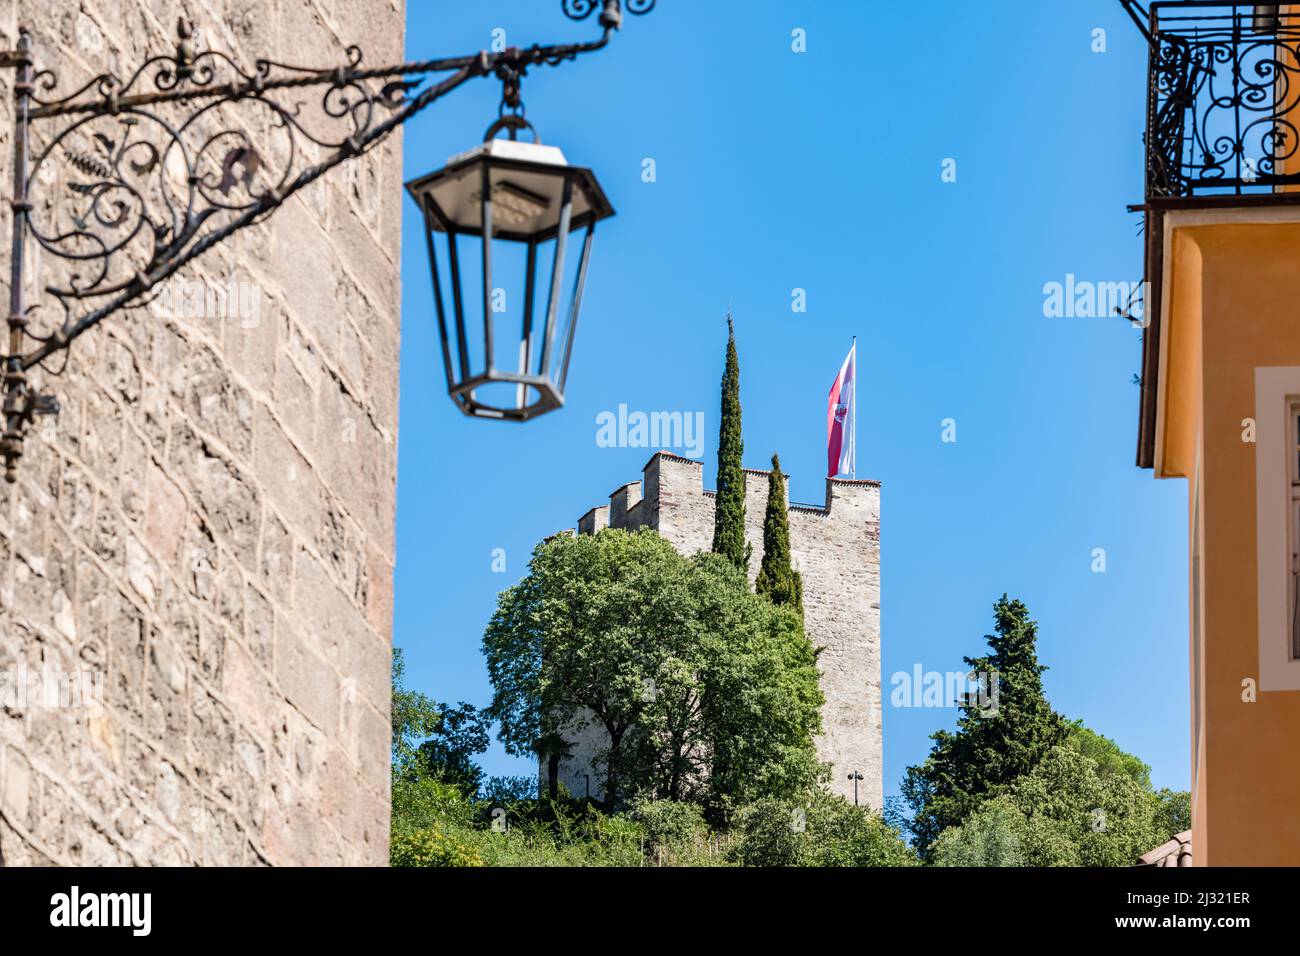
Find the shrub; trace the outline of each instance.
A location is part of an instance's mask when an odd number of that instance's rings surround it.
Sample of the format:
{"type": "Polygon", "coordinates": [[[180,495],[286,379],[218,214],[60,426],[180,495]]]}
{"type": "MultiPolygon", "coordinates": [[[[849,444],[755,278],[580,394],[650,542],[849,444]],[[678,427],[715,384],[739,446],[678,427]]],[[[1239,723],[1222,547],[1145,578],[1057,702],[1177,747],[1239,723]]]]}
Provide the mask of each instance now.
{"type": "Polygon", "coordinates": [[[728,855],[735,862],[749,866],[888,867],[917,865],[916,857],[903,841],[897,830],[885,823],[879,812],[867,807],[855,807],[844,798],[818,789],[801,802],[768,798],[746,807],[738,814],[736,824],[737,838],[728,855]]]}
{"type": "Polygon", "coordinates": [[[426,829],[393,837],[390,849],[390,864],[395,867],[480,867],[485,865],[484,861],[474,848],[431,827],[426,829]]]}
{"type": "Polygon", "coordinates": [[[701,809],[692,804],[663,800],[642,800],[633,805],[630,817],[644,828],[646,843],[650,849],[675,847],[693,843],[702,834],[707,832],[701,809]]]}
{"type": "Polygon", "coordinates": [[[589,806],[542,801],[513,807],[500,820],[499,828],[474,830],[462,836],[471,841],[489,866],[639,866],[643,861],[644,830],[625,816],[609,816],[589,806]]]}
{"type": "Polygon", "coordinates": [[[471,826],[476,814],[475,808],[457,786],[427,778],[416,780],[396,779],[392,783],[391,817],[394,834],[410,833],[436,826],[446,830],[450,827],[471,826]]]}

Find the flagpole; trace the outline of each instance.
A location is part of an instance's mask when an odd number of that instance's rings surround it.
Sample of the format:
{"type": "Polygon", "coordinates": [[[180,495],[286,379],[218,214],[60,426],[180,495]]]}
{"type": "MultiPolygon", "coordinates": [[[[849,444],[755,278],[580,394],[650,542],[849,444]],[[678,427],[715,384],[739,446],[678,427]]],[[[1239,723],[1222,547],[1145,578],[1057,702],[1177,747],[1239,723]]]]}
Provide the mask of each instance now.
{"type": "Polygon", "coordinates": [[[856,481],[856,413],[857,409],[856,400],[856,336],[854,336],[851,350],[852,354],[852,397],[853,419],[853,429],[851,437],[851,450],[853,466],[852,471],[852,477],[856,481]]]}

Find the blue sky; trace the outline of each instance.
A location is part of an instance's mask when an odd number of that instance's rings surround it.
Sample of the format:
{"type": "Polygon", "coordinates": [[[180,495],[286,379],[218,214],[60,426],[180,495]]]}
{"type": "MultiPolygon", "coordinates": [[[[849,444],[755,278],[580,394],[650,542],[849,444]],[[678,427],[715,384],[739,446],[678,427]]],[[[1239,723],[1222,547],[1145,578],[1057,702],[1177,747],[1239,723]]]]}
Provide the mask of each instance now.
{"type": "MultiPolygon", "coordinates": [[[[924,758],[932,731],[954,724],[955,710],[890,708],[889,676],[915,667],[947,672],[983,650],[993,602],[1005,591],[1026,601],[1037,621],[1050,701],[1151,763],[1156,786],[1188,787],[1186,486],[1134,468],[1139,337],[1119,318],[1044,318],[1044,285],[1071,275],[1094,282],[1140,279],[1139,221],[1124,206],[1141,198],[1145,48],[1114,0],[889,3],[662,2],[649,17],[630,17],[609,50],[531,74],[522,88],[530,121],[574,163],[594,168],[619,215],[598,230],[564,409],[522,426],[462,418],[445,394],[420,223],[408,200],[404,228],[395,641],[406,653],[409,685],[445,700],[486,704],[491,696],[479,644],[498,592],[523,575],[532,546],[639,476],[650,450],[598,447],[596,416],[625,402],[631,409],[706,413],[705,473],[712,482],[727,307],[733,306],[740,354],[747,467],[763,467],[778,450],[796,501],[823,501],[826,394],[854,334],[859,338],[858,475],[882,480],[882,575],[885,795],[895,794],[906,767],[924,758]],[[941,421],[956,420],[957,442],[941,442],[941,421]],[[793,289],[807,290],[807,312],[791,311],[793,289]],[[806,30],[807,53],[791,51],[794,29],[806,30]],[[957,182],[940,180],[946,158],[957,160],[957,182]],[[643,159],[655,159],[657,182],[642,182],[643,159]],[[1095,548],[1106,549],[1106,573],[1092,572],[1095,548]],[[1092,53],[1095,29],[1106,29],[1106,53],[1092,53]],[[495,548],[505,549],[507,572],[492,572],[495,548]]],[[[563,18],[559,0],[409,3],[408,56],[413,59],[487,48],[497,27],[516,45],[586,38],[598,28],[563,18]]],[[[406,178],[428,172],[476,142],[496,114],[500,85],[482,80],[444,100],[405,129],[406,178]]],[[[532,771],[495,745],[482,762],[492,775],[532,771]]]]}

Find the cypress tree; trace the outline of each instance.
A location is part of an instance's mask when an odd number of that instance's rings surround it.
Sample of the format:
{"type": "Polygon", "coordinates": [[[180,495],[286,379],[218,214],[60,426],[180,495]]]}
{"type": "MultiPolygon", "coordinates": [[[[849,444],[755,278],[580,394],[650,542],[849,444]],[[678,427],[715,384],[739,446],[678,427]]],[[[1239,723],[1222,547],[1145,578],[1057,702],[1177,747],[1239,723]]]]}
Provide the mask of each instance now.
{"type": "Polygon", "coordinates": [[[802,615],[802,577],[792,568],[785,486],[785,477],[781,471],[778,455],[773,455],[763,533],[763,557],[756,583],[756,593],[767,597],[773,604],[792,606],[802,615]]]}
{"type": "Polygon", "coordinates": [[[747,571],[750,553],[745,541],[745,477],[742,464],[743,446],[739,392],[739,370],[732,318],[728,312],[728,339],[725,368],[721,388],[721,406],[715,505],[715,524],[712,551],[724,556],[740,569],[747,571]]]}

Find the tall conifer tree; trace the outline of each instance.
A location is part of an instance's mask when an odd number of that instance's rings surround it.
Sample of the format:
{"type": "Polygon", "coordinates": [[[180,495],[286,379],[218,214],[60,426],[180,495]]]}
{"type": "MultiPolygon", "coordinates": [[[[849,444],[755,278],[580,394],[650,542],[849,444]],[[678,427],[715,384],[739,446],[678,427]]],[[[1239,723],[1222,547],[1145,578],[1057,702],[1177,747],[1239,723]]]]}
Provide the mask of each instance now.
{"type": "Polygon", "coordinates": [[[983,702],[967,694],[959,703],[961,710],[957,731],[940,730],[931,736],[935,744],[924,763],[908,768],[901,790],[914,812],[911,827],[916,848],[927,858],[934,841],[945,828],[960,825],[987,800],[1003,792],[1016,779],[1034,770],[1053,748],[1067,741],[1069,725],[1052,709],[1044,694],[1042,675],[1047,668],[1039,662],[1036,651],[1037,623],[1031,619],[1024,603],[1004,596],[994,606],[995,634],[986,636],[990,653],[980,657],[963,659],[971,671],[993,681],[983,702]]]}
{"type": "Polygon", "coordinates": [[[791,606],[803,615],[801,576],[792,568],[785,479],[780,467],[779,456],[773,455],[763,533],[763,554],[761,566],[756,582],[756,593],[766,596],[773,604],[791,606]]]}
{"type": "Polygon", "coordinates": [[[725,557],[740,569],[747,570],[750,553],[745,541],[745,477],[742,464],[743,446],[739,392],[739,369],[732,318],[728,312],[728,339],[725,368],[721,388],[721,406],[715,505],[715,524],[712,550],[725,557]]]}

